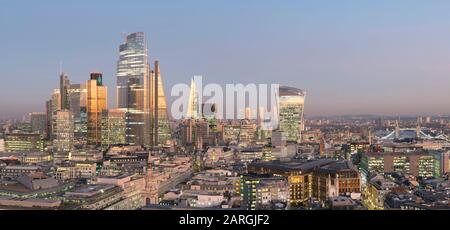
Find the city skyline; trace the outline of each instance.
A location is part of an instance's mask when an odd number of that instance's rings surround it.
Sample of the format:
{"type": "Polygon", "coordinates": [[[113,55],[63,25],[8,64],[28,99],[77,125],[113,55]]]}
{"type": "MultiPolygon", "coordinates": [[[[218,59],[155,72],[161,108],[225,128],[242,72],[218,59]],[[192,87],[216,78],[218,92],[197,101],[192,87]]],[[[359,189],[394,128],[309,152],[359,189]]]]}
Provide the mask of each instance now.
{"type": "MultiPolygon", "coordinates": [[[[238,226],[278,225],[280,215],[265,211],[294,211],[298,221],[307,210],[450,210],[450,89],[450,23],[447,19],[450,3],[425,4],[418,0],[401,2],[348,0],[335,1],[307,0],[275,2],[271,0],[217,3],[205,0],[163,2],[135,0],[131,2],[93,1],[64,2],[47,0],[38,3],[21,0],[4,3],[0,0],[0,28],[5,35],[0,38],[0,49],[4,53],[0,68],[0,210],[92,210],[181,211],[175,219],[167,221],[154,217],[166,227],[189,225],[211,228],[221,225],[238,226]],[[218,217],[210,212],[193,214],[197,211],[219,210],[218,217]]],[[[122,218],[112,218],[113,222],[103,221],[100,226],[107,227],[119,219],[128,226],[145,226],[122,218]]],[[[370,222],[347,218],[349,225],[362,226],[370,222]]],[[[44,225],[30,219],[29,226],[44,225]]],[[[400,224],[409,221],[395,218],[400,224]]],[[[45,223],[44,217],[34,216],[45,223]]]]}
{"type": "MultiPolygon", "coordinates": [[[[192,5],[182,2],[172,5],[136,1],[135,6],[116,3],[97,2],[59,3],[52,1],[44,1],[33,7],[18,11],[20,2],[6,2],[0,12],[0,27],[10,36],[2,38],[0,48],[5,51],[7,56],[0,66],[3,83],[0,92],[0,118],[14,117],[18,118],[30,112],[42,112],[51,91],[59,85],[60,64],[73,82],[83,82],[91,72],[102,71],[106,87],[110,88],[108,104],[115,106],[116,68],[118,45],[124,42],[125,34],[141,31],[147,34],[149,45],[149,60],[159,59],[164,70],[165,92],[176,83],[188,83],[194,75],[202,75],[207,82],[223,84],[230,83],[278,83],[306,90],[309,96],[305,106],[305,116],[376,114],[374,115],[450,115],[450,108],[446,102],[450,95],[445,86],[449,84],[450,62],[448,41],[450,24],[443,20],[450,4],[443,2],[428,4],[417,1],[390,3],[383,2],[375,3],[348,1],[338,4],[327,2],[326,7],[311,1],[291,2],[285,5],[266,2],[260,4],[240,3],[236,7],[199,1],[192,5]],[[155,14],[142,14],[150,9],[154,9],[155,14]],[[83,12],[87,18],[77,17],[79,12],[83,12]],[[115,19],[115,15],[122,15],[121,19],[115,19]]],[[[27,1],[28,6],[37,4],[27,1]]],[[[169,93],[167,97],[169,104],[171,100],[169,93]]]]}

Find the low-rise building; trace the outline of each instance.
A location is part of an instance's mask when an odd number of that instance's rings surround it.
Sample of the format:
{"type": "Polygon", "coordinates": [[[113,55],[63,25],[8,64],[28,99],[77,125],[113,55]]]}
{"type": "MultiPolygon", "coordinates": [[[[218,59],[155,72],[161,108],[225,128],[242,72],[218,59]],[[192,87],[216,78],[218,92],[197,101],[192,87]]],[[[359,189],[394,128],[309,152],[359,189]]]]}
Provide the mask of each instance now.
{"type": "Polygon", "coordinates": [[[281,161],[279,160],[268,162],[261,162],[253,163],[248,166],[248,172],[258,174],[267,174],[275,176],[281,176],[287,178],[288,183],[289,187],[289,203],[293,205],[298,205],[312,197],[313,175],[313,170],[321,167],[335,162],[334,160],[328,159],[322,159],[318,160],[313,160],[309,161],[301,160],[281,161]]]}
{"type": "Polygon", "coordinates": [[[285,178],[281,177],[273,177],[266,175],[255,175],[250,174],[240,177],[242,178],[241,185],[240,189],[244,207],[249,210],[253,210],[270,209],[274,203],[280,202],[283,203],[287,203],[289,199],[289,191],[288,182],[285,178]]]}
{"type": "Polygon", "coordinates": [[[117,176],[102,176],[97,178],[97,184],[105,184],[114,185],[119,187],[123,189],[122,196],[122,200],[106,208],[106,210],[134,210],[143,207],[145,204],[144,200],[141,195],[145,187],[145,178],[141,176],[135,176],[124,174],[117,176]]]}
{"type": "Polygon", "coordinates": [[[74,190],[66,192],[63,197],[64,200],[67,206],[71,206],[75,209],[94,210],[100,210],[105,209],[114,204],[122,200],[123,192],[122,188],[114,185],[104,184],[99,184],[97,185],[85,185],[77,187],[74,190]]]}
{"type": "Polygon", "coordinates": [[[424,152],[375,152],[371,153],[363,153],[360,166],[362,174],[367,177],[372,173],[379,173],[383,174],[388,173],[407,173],[411,174],[415,176],[427,177],[431,177],[435,176],[436,172],[436,165],[434,156],[428,153],[424,152]]]}
{"type": "Polygon", "coordinates": [[[26,175],[42,171],[42,169],[40,166],[24,165],[9,165],[2,168],[0,168],[0,175],[2,179],[8,178],[9,179],[15,179],[22,175],[26,175]]]}

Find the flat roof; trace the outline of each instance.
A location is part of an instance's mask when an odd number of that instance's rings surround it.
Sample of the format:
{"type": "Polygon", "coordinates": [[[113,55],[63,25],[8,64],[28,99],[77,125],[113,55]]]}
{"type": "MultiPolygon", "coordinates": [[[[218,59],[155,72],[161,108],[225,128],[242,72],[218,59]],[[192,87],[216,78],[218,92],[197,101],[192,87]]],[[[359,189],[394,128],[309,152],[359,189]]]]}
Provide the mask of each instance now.
{"type": "Polygon", "coordinates": [[[317,170],[324,172],[330,172],[347,171],[356,171],[355,169],[351,167],[350,163],[345,161],[340,161],[342,162],[335,162],[321,167],[317,170]]]}
{"type": "Polygon", "coordinates": [[[313,169],[319,167],[335,162],[335,160],[329,159],[318,159],[320,160],[304,161],[297,160],[289,161],[282,161],[276,160],[278,161],[264,162],[258,162],[250,164],[250,166],[267,168],[276,170],[287,171],[308,171],[313,169]]]}

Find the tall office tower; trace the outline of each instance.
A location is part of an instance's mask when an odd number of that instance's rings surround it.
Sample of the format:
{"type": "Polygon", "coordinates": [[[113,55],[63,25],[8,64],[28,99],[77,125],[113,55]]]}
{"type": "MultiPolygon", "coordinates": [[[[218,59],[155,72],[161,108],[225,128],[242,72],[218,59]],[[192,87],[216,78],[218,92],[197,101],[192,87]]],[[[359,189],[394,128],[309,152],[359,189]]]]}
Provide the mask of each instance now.
{"type": "Polygon", "coordinates": [[[44,134],[46,131],[47,118],[46,113],[37,112],[29,113],[31,126],[31,131],[34,133],[44,134]]]}
{"type": "Polygon", "coordinates": [[[69,95],[70,82],[69,77],[67,74],[63,73],[60,76],[60,107],[61,110],[65,110],[70,108],[69,95]]]}
{"type": "Polygon", "coordinates": [[[144,109],[144,81],[149,72],[148,67],[148,54],[146,38],[144,32],[137,32],[127,36],[125,43],[120,45],[120,54],[117,66],[117,107],[127,112],[127,117],[126,124],[127,128],[126,141],[130,144],[139,144],[143,145],[145,140],[144,135],[145,120],[144,109]]]}
{"type": "Polygon", "coordinates": [[[103,150],[108,149],[111,145],[120,144],[125,144],[126,142],[125,137],[126,133],[125,116],[126,115],[124,111],[119,109],[115,109],[111,110],[103,110],[101,120],[102,118],[102,125],[101,129],[102,135],[102,146],[103,150]]]}
{"type": "Polygon", "coordinates": [[[53,141],[54,137],[55,122],[54,115],[55,117],[57,111],[59,111],[61,107],[61,103],[60,90],[58,89],[54,89],[50,99],[47,103],[47,119],[49,123],[48,126],[48,139],[53,141]]]}
{"type": "Polygon", "coordinates": [[[291,87],[284,86],[280,86],[279,91],[279,129],[283,134],[289,142],[301,142],[301,132],[304,126],[304,106],[306,93],[302,90],[291,87]]]}
{"type": "Polygon", "coordinates": [[[250,120],[254,119],[253,118],[254,113],[253,112],[252,108],[248,107],[245,108],[245,113],[244,115],[245,119],[250,120]]]}
{"type": "Polygon", "coordinates": [[[4,152],[5,150],[5,142],[2,136],[0,136],[0,152],[4,152]]]}
{"type": "Polygon", "coordinates": [[[55,112],[54,117],[54,138],[53,142],[54,148],[54,159],[57,161],[63,161],[69,159],[70,151],[72,150],[74,137],[73,118],[71,111],[67,110],[60,110],[55,112]]]}
{"type": "Polygon", "coordinates": [[[52,118],[53,114],[52,107],[52,100],[50,99],[51,100],[47,100],[45,104],[46,106],[46,136],[45,136],[47,140],[49,140],[51,139],[53,119],[52,118]]]}
{"type": "Polygon", "coordinates": [[[86,84],[87,90],[87,132],[88,136],[87,141],[89,145],[101,146],[101,114],[103,110],[107,109],[107,88],[103,84],[102,73],[91,73],[90,80],[88,80],[86,84]]]}
{"type": "Polygon", "coordinates": [[[164,90],[160,69],[158,61],[155,61],[154,66],[155,70],[149,72],[147,79],[149,79],[145,81],[145,97],[146,102],[144,107],[147,115],[146,134],[149,138],[149,143],[145,144],[153,147],[160,147],[165,146],[170,139],[171,133],[169,123],[169,119],[167,111],[167,103],[165,95],[164,90]]]}
{"type": "Polygon", "coordinates": [[[200,114],[199,107],[199,97],[194,79],[193,78],[191,82],[190,91],[188,105],[187,113],[186,118],[191,119],[198,119],[200,114]]]}

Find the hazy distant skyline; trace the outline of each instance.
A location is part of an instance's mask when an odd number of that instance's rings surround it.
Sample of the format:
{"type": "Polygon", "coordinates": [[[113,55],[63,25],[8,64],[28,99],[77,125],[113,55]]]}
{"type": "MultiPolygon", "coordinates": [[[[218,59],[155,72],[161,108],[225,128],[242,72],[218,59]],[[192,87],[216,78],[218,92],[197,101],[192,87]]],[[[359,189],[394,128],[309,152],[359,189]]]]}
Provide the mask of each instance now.
{"type": "Polygon", "coordinates": [[[171,86],[178,83],[189,83],[193,75],[202,75],[206,83],[278,83],[306,90],[307,94],[305,110],[306,116],[356,114],[401,115],[431,115],[450,114],[450,21],[448,17],[450,10],[450,1],[422,1],[416,0],[382,1],[356,0],[324,1],[320,0],[300,1],[158,1],[58,1],[54,0],[26,1],[21,0],[9,1],[0,0],[0,48],[2,55],[0,62],[0,118],[17,116],[36,111],[43,111],[53,89],[59,86],[59,63],[63,61],[63,71],[69,74],[71,82],[80,83],[87,80],[91,71],[102,71],[108,90],[110,107],[115,107],[116,65],[119,54],[119,46],[124,40],[124,34],[141,31],[146,33],[149,45],[149,61],[159,59],[167,96],[171,86]]]}

